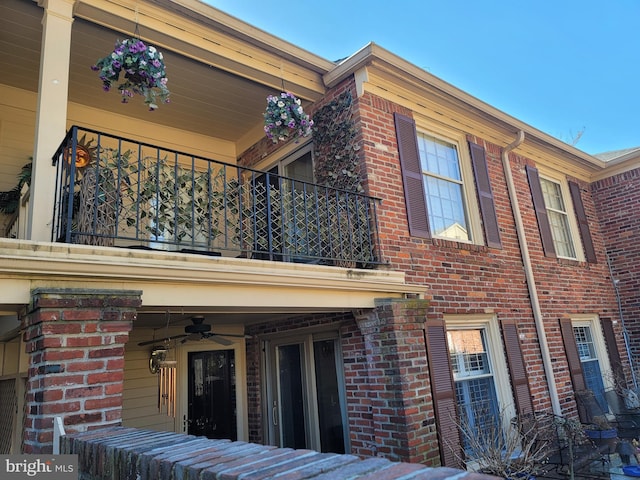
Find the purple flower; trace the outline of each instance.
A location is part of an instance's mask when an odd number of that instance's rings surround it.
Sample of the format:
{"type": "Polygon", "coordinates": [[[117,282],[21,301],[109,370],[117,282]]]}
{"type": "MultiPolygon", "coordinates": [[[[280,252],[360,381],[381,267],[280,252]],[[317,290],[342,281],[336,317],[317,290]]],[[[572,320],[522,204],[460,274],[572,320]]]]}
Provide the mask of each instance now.
{"type": "Polygon", "coordinates": [[[130,47],[130,51],[134,53],[140,52],[144,52],[146,50],[146,46],[142,41],[138,40],[135,44],[130,47]]]}
{"type": "Polygon", "coordinates": [[[160,61],[156,59],[155,59],[151,62],[154,67],[159,68],[161,65],[160,61]]]}

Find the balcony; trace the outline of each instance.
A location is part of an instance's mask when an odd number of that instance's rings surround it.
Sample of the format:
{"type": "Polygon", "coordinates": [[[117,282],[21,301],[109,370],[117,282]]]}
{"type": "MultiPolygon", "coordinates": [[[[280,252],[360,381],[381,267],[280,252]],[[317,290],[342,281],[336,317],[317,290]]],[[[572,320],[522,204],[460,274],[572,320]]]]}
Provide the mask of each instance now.
{"type": "Polygon", "coordinates": [[[324,264],[354,268],[373,268],[380,263],[377,218],[378,199],[225,163],[73,126],[52,158],[56,169],[56,196],[54,205],[52,241],[56,242],[184,252],[215,256],[219,255],[267,260],[324,264]]]}

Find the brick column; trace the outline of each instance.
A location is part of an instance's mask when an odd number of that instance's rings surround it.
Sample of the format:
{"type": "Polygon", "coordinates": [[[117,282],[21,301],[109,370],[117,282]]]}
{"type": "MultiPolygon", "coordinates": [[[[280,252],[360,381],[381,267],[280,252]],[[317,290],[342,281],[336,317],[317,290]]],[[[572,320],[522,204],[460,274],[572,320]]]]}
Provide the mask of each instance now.
{"type": "Polygon", "coordinates": [[[375,454],[392,460],[439,465],[439,453],[432,402],[426,353],[424,327],[428,300],[390,300],[378,302],[378,307],[371,311],[355,312],[357,324],[364,338],[368,382],[366,388],[368,392],[372,423],[375,439],[375,454]]]}
{"type": "Polygon", "coordinates": [[[53,419],[57,416],[63,417],[66,432],[77,432],[120,424],[122,415],[122,399],[124,375],[124,346],[128,340],[137,307],[141,305],[141,291],[62,289],[37,289],[32,292],[31,302],[23,321],[24,335],[29,361],[23,440],[23,453],[52,453],[53,419]]]}

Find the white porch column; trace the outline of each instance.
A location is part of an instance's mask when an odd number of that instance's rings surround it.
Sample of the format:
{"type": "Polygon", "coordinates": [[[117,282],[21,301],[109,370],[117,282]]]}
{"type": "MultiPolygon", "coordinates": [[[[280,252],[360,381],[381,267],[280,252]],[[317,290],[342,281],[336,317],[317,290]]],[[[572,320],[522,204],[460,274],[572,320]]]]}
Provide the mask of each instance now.
{"type": "Polygon", "coordinates": [[[74,0],[38,0],[38,4],[44,8],[40,71],[36,117],[35,138],[27,236],[31,240],[47,241],[51,240],[52,218],[55,181],[55,169],[51,163],[51,158],[64,137],[66,130],[71,34],[74,0]]]}

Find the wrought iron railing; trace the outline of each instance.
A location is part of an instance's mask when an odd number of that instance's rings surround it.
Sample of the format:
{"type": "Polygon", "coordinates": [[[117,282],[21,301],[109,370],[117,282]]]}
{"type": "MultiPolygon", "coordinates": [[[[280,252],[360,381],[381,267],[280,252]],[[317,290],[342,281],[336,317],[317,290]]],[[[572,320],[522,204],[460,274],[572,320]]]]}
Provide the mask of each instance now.
{"type": "Polygon", "coordinates": [[[70,130],[52,160],[57,167],[53,241],[70,243],[170,250],[285,261],[312,262],[364,268],[380,264],[376,213],[379,200],[364,195],[318,185],[213,160],[74,126],[70,130]]]}

